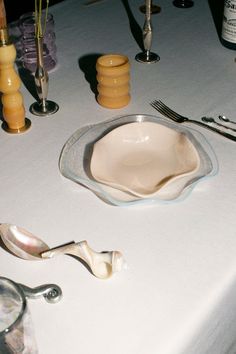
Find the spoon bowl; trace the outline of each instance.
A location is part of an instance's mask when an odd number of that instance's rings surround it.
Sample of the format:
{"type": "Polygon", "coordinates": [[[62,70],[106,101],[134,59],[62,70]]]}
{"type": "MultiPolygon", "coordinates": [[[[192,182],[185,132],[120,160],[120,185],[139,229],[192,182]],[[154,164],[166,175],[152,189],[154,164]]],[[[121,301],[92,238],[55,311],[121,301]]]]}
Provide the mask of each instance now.
{"type": "Polygon", "coordinates": [[[223,115],[219,115],[219,117],[218,118],[222,121],[229,123],[231,123],[236,124],[236,122],[231,120],[225,116],[223,115]]]}
{"type": "Polygon", "coordinates": [[[223,128],[231,131],[236,132],[236,129],[234,129],[230,127],[223,124],[217,122],[217,120],[216,122],[214,118],[210,117],[202,117],[202,121],[208,123],[213,123],[217,125],[218,126],[223,127],[223,128]]]}
{"type": "Polygon", "coordinates": [[[0,235],[3,242],[9,251],[20,258],[27,260],[42,260],[41,253],[49,250],[49,246],[40,239],[24,229],[11,224],[4,223],[0,225],[0,235]]]}

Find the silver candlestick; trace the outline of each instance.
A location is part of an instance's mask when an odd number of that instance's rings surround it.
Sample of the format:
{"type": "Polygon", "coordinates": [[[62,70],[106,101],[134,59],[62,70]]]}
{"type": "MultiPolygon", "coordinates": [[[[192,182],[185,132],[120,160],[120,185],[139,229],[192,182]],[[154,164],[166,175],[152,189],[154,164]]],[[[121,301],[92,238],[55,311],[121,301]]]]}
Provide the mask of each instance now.
{"type": "Polygon", "coordinates": [[[57,112],[59,108],[58,104],[52,101],[47,100],[48,92],[48,80],[49,82],[48,74],[44,67],[43,56],[43,37],[41,36],[35,39],[36,43],[37,61],[37,65],[35,75],[35,80],[36,90],[40,101],[33,103],[30,107],[30,112],[35,115],[42,116],[46,116],[51,115],[57,112]]]}
{"type": "Polygon", "coordinates": [[[154,63],[160,60],[160,57],[155,53],[151,52],[152,36],[151,12],[151,0],[146,0],[146,7],[145,20],[143,28],[143,36],[144,52],[138,53],[135,57],[135,58],[138,62],[145,63],[154,63]]]}
{"type": "MultiPolygon", "coordinates": [[[[161,7],[155,4],[154,5],[152,0],[151,2],[151,14],[157,14],[161,12],[161,7]]],[[[139,7],[139,8],[142,13],[146,13],[146,4],[144,4],[139,7]]]]}

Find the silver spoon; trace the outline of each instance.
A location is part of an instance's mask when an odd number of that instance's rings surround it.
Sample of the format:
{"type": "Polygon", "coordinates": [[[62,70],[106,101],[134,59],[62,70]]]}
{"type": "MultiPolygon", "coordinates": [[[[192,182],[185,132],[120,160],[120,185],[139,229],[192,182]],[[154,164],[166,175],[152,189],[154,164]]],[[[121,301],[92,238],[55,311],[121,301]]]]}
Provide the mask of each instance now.
{"type": "Polygon", "coordinates": [[[0,225],[0,236],[3,242],[9,251],[21,258],[27,260],[40,260],[54,257],[56,255],[61,255],[63,254],[75,256],[82,260],[96,277],[104,279],[108,278],[114,273],[119,271],[124,267],[125,263],[121,252],[115,251],[97,252],[91,249],[87,243],[87,241],[83,241],[76,243],[73,241],[65,245],[50,249],[49,246],[40,239],[24,229],[11,224],[4,223],[0,225]]]}
{"type": "Polygon", "coordinates": [[[236,124],[236,122],[231,120],[225,116],[223,115],[219,115],[219,117],[218,118],[223,121],[226,122],[236,124]]]}
{"type": "Polygon", "coordinates": [[[209,123],[214,123],[219,126],[232,131],[236,132],[236,129],[234,129],[228,126],[226,126],[222,124],[215,121],[214,118],[210,117],[202,117],[202,119],[201,117],[202,121],[209,123]]]}

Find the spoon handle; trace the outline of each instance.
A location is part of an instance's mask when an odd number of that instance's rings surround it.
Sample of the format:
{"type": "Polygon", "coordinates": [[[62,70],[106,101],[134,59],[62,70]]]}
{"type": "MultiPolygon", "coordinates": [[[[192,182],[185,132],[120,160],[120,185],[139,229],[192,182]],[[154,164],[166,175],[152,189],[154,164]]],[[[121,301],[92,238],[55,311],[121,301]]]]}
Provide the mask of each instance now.
{"type": "Polygon", "coordinates": [[[42,258],[51,258],[58,255],[63,255],[63,254],[75,256],[77,257],[87,264],[87,265],[91,270],[95,276],[97,276],[96,269],[96,260],[98,253],[92,250],[88,245],[87,241],[81,241],[77,243],[74,242],[51,249],[41,254],[42,258]]]}
{"type": "Polygon", "coordinates": [[[229,126],[227,126],[223,124],[219,123],[215,121],[212,123],[214,123],[220,127],[222,127],[226,129],[230,130],[234,132],[236,132],[236,129],[233,128],[229,126]]]}
{"type": "Polygon", "coordinates": [[[122,256],[120,252],[116,251],[96,252],[88,245],[87,241],[82,241],[77,243],[73,242],[66,245],[60,246],[42,253],[41,254],[42,258],[51,258],[57,255],[65,254],[75,256],[82,260],[88,267],[96,277],[100,278],[105,279],[109,277],[114,273],[121,270],[123,267],[124,261],[122,256]]]}
{"type": "Polygon", "coordinates": [[[75,247],[73,246],[77,244],[74,241],[58,246],[54,248],[49,249],[45,251],[40,254],[42,258],[51,258],[56,255],[62,254],[66,254],[67,252],[73,248],[75,247]]]}
{"type": "Polygon", "coordinates": [[[219,123],[215,121],[214,123],[218,125],[219,126],[232,131],[235,132],[236,132],[236,129],[233,128],[229,126],[227,126],[223,124],[219,123]]]}

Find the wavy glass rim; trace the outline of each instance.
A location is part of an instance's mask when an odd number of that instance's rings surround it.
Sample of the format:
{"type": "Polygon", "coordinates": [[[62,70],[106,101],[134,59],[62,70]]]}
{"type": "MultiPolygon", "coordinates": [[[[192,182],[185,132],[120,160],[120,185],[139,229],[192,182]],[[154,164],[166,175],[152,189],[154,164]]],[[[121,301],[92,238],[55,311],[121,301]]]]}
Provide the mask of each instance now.
{"type": "MultiPolygon", "coordinates": [[[[117,117],[97,123],[84,126],[76,131],[66,142],[62,149],[59,160],[59,169],[62,175],[67,178],[88,188],[92,191],[101,199],[110,204],[118,206],[141,205],[156,203],[164,204],[176,202],[185,199],[191,192],[198,182],[202,181],[207,178],[214,176],[218,173],[218,160],[210,144],[202,134],[197,130],[169,121],[164,118],[147,114],[131,114],[117,117]],[[131,200],[121,200],[111,195],[107,190],[108,186],[92,179],[85,170],[85,161],[89,164],[89,152],[92,148],[95,142],[99,140],[109,132],[119,126],[134,122],[144,122],[147,121],[153,122],[164,125],[178,132],[186,135],[198,152],[201,161],[200,168],[195,175],[188,177],[194,177],[187,182],[178,196],[170,200],[157,197],[158,196],[131,200]],[[79,151],[81,155],[76,157],[79,161],[79,167],[83,170],[80,175],[68,165],[68,158],[74,146],[79,146],[79,151]]],[[[116,188],[108,187],[114,190],[116,188]]]]}

